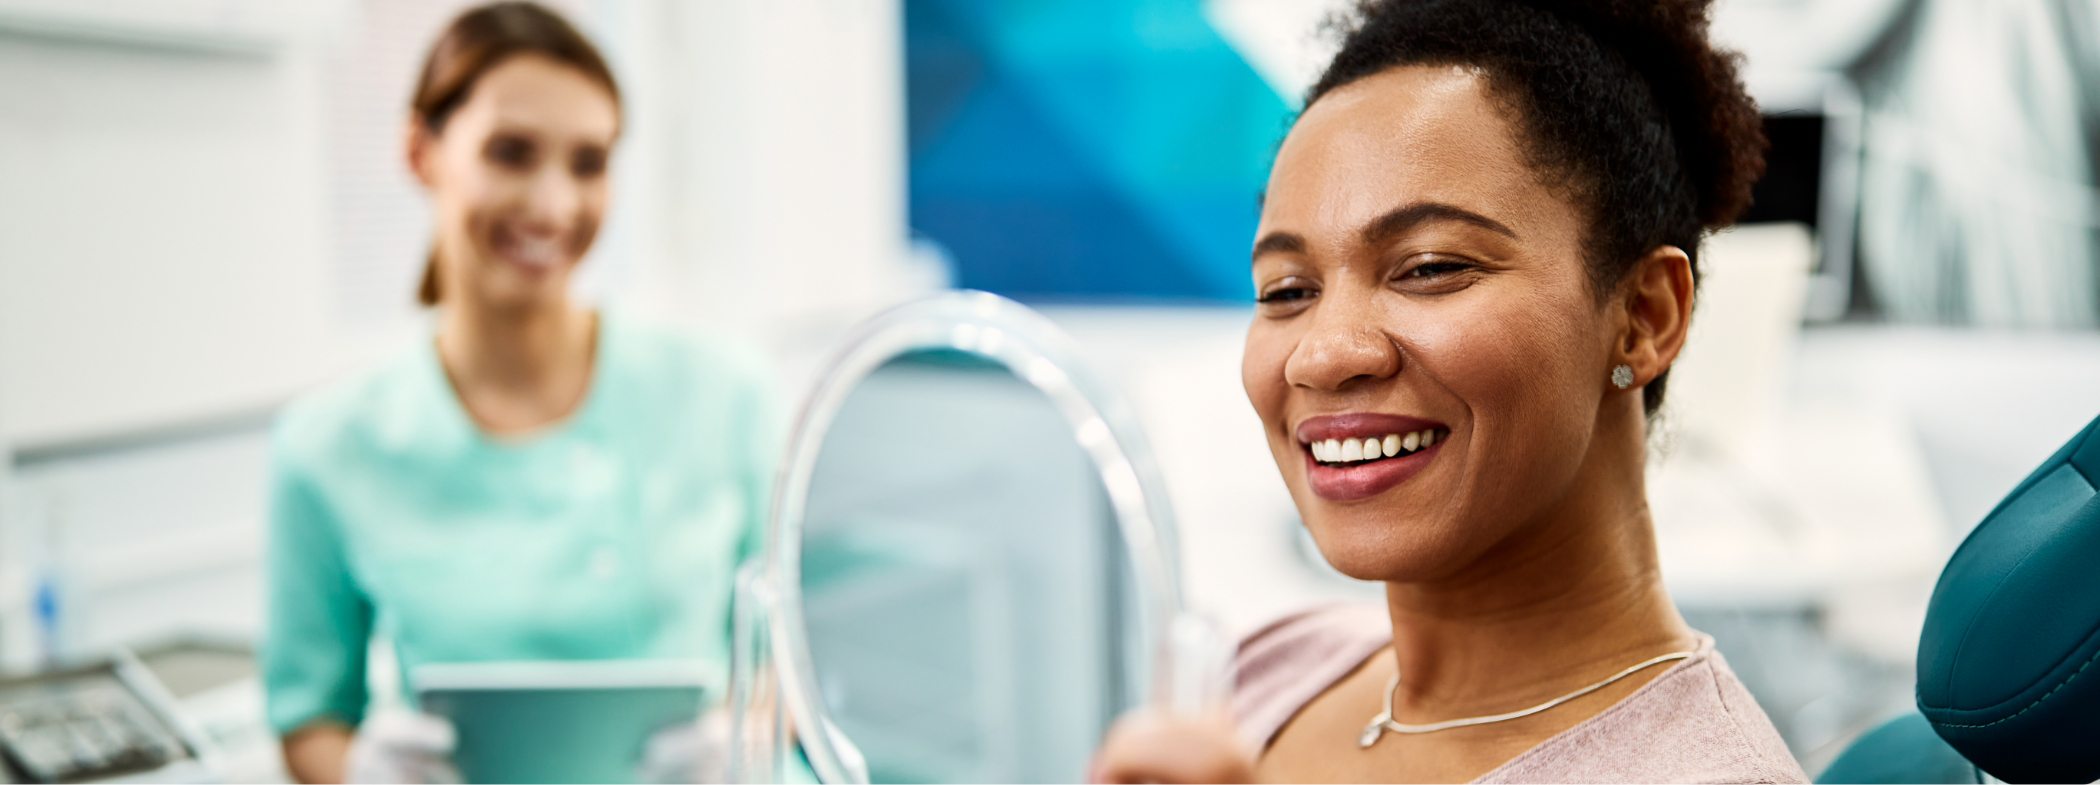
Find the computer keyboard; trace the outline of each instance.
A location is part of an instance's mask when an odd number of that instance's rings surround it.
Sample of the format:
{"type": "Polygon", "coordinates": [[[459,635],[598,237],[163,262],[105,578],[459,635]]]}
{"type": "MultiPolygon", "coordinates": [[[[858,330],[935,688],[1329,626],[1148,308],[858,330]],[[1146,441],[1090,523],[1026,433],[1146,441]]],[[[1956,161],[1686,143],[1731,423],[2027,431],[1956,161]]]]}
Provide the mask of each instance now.
{"type": "Polygon", "coordinates": [[[0,681],[0,759],[4,759],[8,779],[42,783],[86,782],[152,771],[176,762],[194,758],[194,751],[113,664],[53,672],[0,681]]]}

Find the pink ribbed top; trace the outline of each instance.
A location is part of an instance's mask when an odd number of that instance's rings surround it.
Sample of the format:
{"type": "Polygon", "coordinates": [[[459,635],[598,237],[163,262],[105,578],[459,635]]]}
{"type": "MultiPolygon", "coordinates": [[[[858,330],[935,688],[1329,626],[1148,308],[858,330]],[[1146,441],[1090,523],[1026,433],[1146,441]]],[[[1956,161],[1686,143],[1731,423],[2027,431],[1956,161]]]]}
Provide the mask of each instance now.
{"type": "MultiPolygon", "coordinates": [[[[1713,646],[1711,638],[1701,634],[1698,649],[1615,705],[1526,751],[1475,780],[1482,783],[1546,782],[1803,783],[1808,780],[1763,712],[1713,646]]],[[[1382,606],[1348,605],[1319,608],[1283,618],[1243,639],[1235,663],[1234,713],[1244,742],[1263,750],[1299,710],[1351,673],[1391,641],[1391,622],[1382,606]]]]}

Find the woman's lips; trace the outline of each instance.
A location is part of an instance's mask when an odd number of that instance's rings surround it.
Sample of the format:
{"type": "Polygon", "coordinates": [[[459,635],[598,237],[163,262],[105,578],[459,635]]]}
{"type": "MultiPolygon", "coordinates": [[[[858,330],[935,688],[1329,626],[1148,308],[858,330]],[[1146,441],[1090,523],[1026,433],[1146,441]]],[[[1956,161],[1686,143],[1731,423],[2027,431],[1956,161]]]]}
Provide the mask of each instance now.
{"type": "Polygon", "coordinates": [[[499,258],[513,265],[534,273],[555,269],[567,261],[566,249],[558,234],[524,231],[499,226],[492,239],[491,248],[499,258]]]}
{"type": "Polygon", "coordinates": [[[558,266],[563,260],[560,245],[551,239],[527,239],[521,238],[510,243],[504,250],[503,256],[517,265],[537,270],[551,269],[558,266]]]}
{"type": "Polygon", "coordinates": [[[1308,418],[1294,429],[1312,492],[1329,501],[1352,501],[1375,496],[1411,478],[1433,460],[1450,428],[1429,419],[1399,415],[1357,413],[1308,418]]]}

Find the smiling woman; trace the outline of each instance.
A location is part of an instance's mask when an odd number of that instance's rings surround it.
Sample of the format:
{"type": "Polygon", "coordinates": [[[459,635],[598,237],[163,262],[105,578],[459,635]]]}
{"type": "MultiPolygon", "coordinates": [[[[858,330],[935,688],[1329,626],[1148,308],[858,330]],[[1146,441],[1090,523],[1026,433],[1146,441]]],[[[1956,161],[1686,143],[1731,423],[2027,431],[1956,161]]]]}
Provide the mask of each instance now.
{"type": "MultiPolygon", "coordinates": [[[[720,684],[726,673],[730,575],[753,541],[774,442],[765,391],[745,354],[573,303],[567,284],[594,241],[609,200],[608,165],[621,129],[620,99],[612,74],[592,45],[560,16],[531,3],[504,2],[473,9],[454,20],[433,47],[417,84],[405,133],[406,162],[430,198],[435,239],[418,298],[438,310],[435,335],[378,369],[305,396],[282,413],[274,434],[268,631],[261,651],[270,720],[281,734],[289,771],[301,780],[440,781],[457,778],[446,759],[454,731],[438,718],[403,711],[367,717],[366,654],[378,630],[386,630],[403,673],[422,664],[478,661],[667,658],[698,661],[720,684]]],[[[712,748],[687,724],[650,749],[683,750],[647,776],[691,779],[712,748]]]]}
{"type": "Polygon", "coordinates": [[[1644,484],[1647,426],[1687,333],[1702,233],[1734,220],[1763,164],[1758,115],[1737,78],[1732,57],[1709,46],[1704,0],[1546,2],[1529,0],[1374,0],[1366,3],[1276,156],[1254,244],[1252,270],[1259,306],[1246,338],[1242,379],[1283,479],[1320,553],[1341,573],[1386,584],[1385,608],[1324,608],[1276,621],[1241,644],[1231,741],[1219,726],[1159,716],[1132,716],[1105,742],[1096,774],[1107,781],[1802,781],[1803,773],[1707,636],[1686,627],[1662,585],[1644,484]]]}

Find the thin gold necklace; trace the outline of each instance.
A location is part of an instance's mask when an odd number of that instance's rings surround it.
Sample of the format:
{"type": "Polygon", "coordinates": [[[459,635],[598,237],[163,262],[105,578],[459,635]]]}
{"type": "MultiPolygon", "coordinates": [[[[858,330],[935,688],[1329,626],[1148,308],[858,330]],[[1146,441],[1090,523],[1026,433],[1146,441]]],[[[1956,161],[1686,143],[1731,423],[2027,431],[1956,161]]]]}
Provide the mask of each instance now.
{"type": "Polygon", "coordinates": [[[1395,722],[1392,717],[1394,692],[1399,684],[1399,676],[1397,672],[1390,678],[1385,693],[1383,710],[1366,726],[1359,739],[1359,747],[1367,749],[1375,744],[1386,731],[1404,734],[1426,733],[1454,728],[1505,721],[1533,715],[1598,690],[1630,675],[1658,663],[1689,658],[1695,652],[1681,651],[1659,656],[1639,663],[1603,680],[1533,707],[1507,713],[1456,719],[1427,724],[1414,725],[1395,722]]]}

